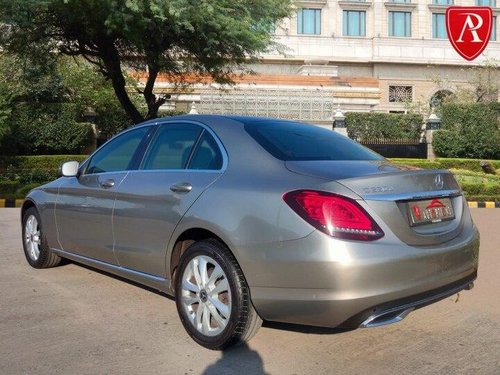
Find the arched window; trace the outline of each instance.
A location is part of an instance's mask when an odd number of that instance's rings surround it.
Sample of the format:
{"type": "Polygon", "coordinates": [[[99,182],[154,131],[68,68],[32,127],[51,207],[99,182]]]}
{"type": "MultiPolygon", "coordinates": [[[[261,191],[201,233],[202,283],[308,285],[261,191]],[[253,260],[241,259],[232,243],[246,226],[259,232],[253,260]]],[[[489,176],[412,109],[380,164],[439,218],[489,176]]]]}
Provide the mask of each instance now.
{"type": "Polygon", "coordinates": [[[449,96],[453,94],[450,90],[449,90],[443,89],[445,90],[440,90],[435,93],[431,98],[430,100],[430,104],[431,108],[436,108],[440,107],[444,99],[449,96]]]}

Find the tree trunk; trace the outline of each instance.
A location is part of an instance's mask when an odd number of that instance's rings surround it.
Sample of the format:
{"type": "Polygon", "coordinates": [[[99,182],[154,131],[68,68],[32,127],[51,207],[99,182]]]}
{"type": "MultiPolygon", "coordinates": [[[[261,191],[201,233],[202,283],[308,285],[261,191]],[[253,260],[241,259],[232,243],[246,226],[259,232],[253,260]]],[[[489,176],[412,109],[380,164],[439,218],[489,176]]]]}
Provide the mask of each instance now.
{"type": "Polygon", "coordinates": [[[148,108],[148,112],[146,116],[147,119],[153,119],[158,117],[158,113],[159,109],[166,101],[166,97],[158,97],[153,93],[154,85],[159,73],[159,70],[156,64],[148,64],[148,76],[143,93],[148,108]]]}
{"type": "Polygon", "coordinates": [[[137,124],[144,121],[145,119],[135,106],[132,101],[131,101],[126,89],[126,82],[120,70],[118,77],[114,74],[111,75],[111,79],[113,88],[118,99],[123,108],[134,124],[137,124]]]}
{"type": "Polygon", "coordinates": [[[122,73],[119,54],[112,42],[104,41],[99,47],[101,53],[101,57],[113,86],[115,94],[121,105],[134,124],[137,124],[145,120],[144,116],[139,111],[131,100],[126,89],[126,81],[122,73]]]}

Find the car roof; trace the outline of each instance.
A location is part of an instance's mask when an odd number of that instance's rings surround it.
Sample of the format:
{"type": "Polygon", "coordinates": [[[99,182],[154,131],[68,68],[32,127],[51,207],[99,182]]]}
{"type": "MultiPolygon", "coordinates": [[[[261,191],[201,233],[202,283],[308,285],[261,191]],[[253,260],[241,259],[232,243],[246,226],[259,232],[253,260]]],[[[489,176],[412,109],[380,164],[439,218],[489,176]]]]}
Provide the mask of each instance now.
{"type": "Polygon", "coordinates": [[[232,115],[226,115],[190,114],[175,116],[168,117],[164,117],[148,120],[147,121],[133,126],[134,127],[138,127],[140,126],[182,120],[194,121],[203,123],[207,122],[212,123],[217,120],[219,123],[228,125],[231,123],[238,122],[245,125],[248,124],[257,124],[280,123],[289,123],[291,122],[298,123],[297,121],[281,119],[254,116],[232,115]],[[222,120],[233,120],[231,121],[220,121],[222,120]]]}

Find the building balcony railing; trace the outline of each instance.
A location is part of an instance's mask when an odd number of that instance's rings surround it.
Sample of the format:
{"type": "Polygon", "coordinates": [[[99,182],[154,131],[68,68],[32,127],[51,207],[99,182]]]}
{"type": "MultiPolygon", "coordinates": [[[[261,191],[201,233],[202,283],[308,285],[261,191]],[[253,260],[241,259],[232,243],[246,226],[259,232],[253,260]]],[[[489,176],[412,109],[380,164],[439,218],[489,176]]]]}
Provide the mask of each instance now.
{"type": "MultiPolygon", "coordinates": [[[[277,36],[276,42],[286,45],[288,58],[300,60],[320,59],[334,61],[359,62],[385,62],[431,64],[477,65],[489,59],[500,59],[500,42],[491,41],[482,55],[472,62],[467,61],[457,54],[447,39],[390,38],[386,37],[364,38],[313,36],[304,36],[277,36]]],[[[263,56],[270,58],[280,58],[276,55],[271,54],[263,56]]]]}

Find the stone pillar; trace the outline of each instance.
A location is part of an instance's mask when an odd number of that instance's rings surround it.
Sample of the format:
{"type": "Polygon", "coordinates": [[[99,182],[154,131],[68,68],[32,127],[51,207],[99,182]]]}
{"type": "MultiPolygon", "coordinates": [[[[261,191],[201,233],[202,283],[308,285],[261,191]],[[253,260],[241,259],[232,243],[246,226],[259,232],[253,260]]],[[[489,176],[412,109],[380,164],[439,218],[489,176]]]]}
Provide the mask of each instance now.
{"type": "Polygon", "coordinates": [[[435,131],[440,129],[441,125],[441,120],[434,112],[434,110],[432,110],[431,114],[427,120],[426,125],[425,137],[427,144],[427,159],[432,160],[436,158],[432,144],[433,139],[433,135],[435,131]]]}
{"type": "Polygon", "coordinates": [[[191,110],[190,108],[189,114],[199,114],[199,113],[196,108],[195,102],[193,101],[191,105],[191,110]]]}
{"type": "Polygon", "coordinates": [[[333,117],[333,119],[332,130],[341,134],[347,137],[348,137],[347,130],[345,124],[345,116],[341,110],[339,105],[336,112],[333,117]]]}
{"type": "Polygon", "coordinates": [[[83,113],[83,117],[86,123],[90,124],[92,128],[93,134],[92,144],[88,146],[85,150],[82,150],[83,153],[89,154],[93,152],[98,146],[98,140],[100,136],[100,132],[95,123],[97,115],[97,114],[92,108],[88,107],[83,113]]]}

